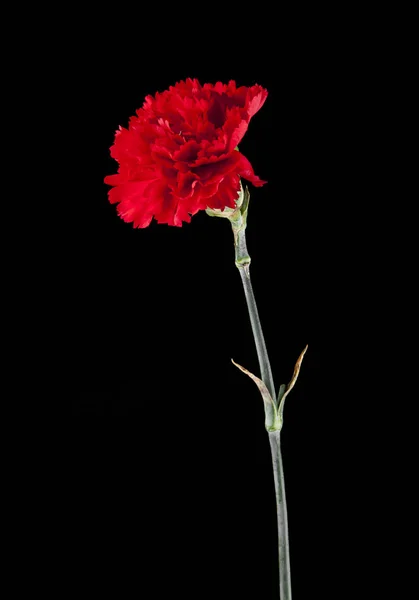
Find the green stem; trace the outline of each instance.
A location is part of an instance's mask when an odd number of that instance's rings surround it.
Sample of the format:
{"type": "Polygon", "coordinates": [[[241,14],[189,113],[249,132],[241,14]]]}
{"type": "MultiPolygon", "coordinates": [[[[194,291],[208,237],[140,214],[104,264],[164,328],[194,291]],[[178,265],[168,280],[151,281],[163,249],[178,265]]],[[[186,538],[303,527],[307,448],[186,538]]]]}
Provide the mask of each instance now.
{"type": "Polygon", "coordinates": [[[252,328],[259,364],[261,374],[261,378],[267,387],[273,399],[276,397],[272,373],[265,342],[259,317],[256,303],[250,278],[250,273],[249,269],[251,260],[248,254],[245,236],[245,225],[236,229],[233,223],[233,231],[235,234],[236,266],[238,267],[242,281],[252,328]]]}
{"type": "MultiPolygon", "coordinates": [[[[234,235],[236,256],[235,261],[240,273],[247,303],[259,364],[262,379],[269,391],[274,402],[276,401],[276,397],[271,368],[250,278],[249,266],[251,260],[247,250],[245,234],[247,211],[231,221],[234,235]]],[[[287,514],[284,479],[280,443],[280,430],[268,433],[271,449],[274,477],[277,512],[280,595],[281,600],[291,600],[291,586],[288,529],[287,514]]]]}
{"type": "Polygon", "coordinates": [[[280,431],[276,431],[268,433],[271,449],[275,486],[277,512],[278,534],[279,571],[280,587],[280,596],[281,600],[291,600],[292,596],[291,591],[291,579],[290,566],[289,543],[287,512],[284,476],[281,453],[280,442],[280,431]]]}

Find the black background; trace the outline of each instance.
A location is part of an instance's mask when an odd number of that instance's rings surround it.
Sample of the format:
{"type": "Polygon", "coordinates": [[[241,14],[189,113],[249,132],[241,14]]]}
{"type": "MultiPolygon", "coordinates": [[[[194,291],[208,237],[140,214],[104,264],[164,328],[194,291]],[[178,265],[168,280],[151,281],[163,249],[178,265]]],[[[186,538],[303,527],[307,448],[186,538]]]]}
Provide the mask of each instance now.
{"type": "MultiPolygon", "coordinates": [[[[273,13],[246,16],[243,23],[214,17],[184,19],[177,10],[170,14],[101,14],[100,22],[68,12],[55,29],[53,48],[58,53],[45,52],[51,94],[47,108],[58,112],[52,136],[58,140],[57,206],[62,222],[49,230],[61,250],[48,303],[61,306],[55,317],[58,384],[66,403],[70,435],[62,525],[66,549],[64,587],[119,598],[201,597],[278,598],[276,523],[272,468],[261,399],[255,384],[231,364],[231,357],[257,375],[258,364],[228,223],[200,213],[180,229],[154,223],[140,231],[121,221],[108,201],[104,177],[118,168],[108,154],[117,127],[126,124],[145,97],[188,77],[197,77],[201,83],[234,80],[240,85],[260,84],[269,90],[268,100],[252,120],[240,147],[266,185],[251,191],[247,236],[253,285],[277,388],[291,378],[295,361],[306,344],[308,349],[297,384],[287,400],[282,441],[289,519],[294,600],[322,597],[341,598],[354,582],[347,560],[356,525],[347,507],[350,458],[345,442],[352,434],[348,413],[348,374],[355,366],[362,342],[350,348],[344,343],[357,327],[357,307],[362,301],[362,281],[354,288],[354,257],[364,234],[361,221],[354,236],[353,206],[369,164],[359,148],[359,133],[370,105],[368,90],[374,75],[367,58],[360,59],[363,28],[354,34],[340,17],[330,28],[319,13],[315,18],[284,15],[275,25],[273,13]]],[[[363,128],[364,152],[371,132],[363,128]]],[[[50,239],[44,253],[51,260],[50,239]]]]}

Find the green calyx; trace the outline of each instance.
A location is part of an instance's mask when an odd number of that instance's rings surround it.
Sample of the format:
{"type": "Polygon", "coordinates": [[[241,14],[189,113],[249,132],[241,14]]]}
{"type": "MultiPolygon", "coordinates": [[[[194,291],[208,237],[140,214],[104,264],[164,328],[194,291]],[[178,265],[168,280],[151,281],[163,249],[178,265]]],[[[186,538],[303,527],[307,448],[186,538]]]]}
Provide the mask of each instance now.
{"type": "Polygon", "coordinates": [[[234,237],[235,255],[235,263],[238,268],[248,269],[250,263],[250,259],[246,246],[244,233],[247,225],[247,219],[250,195],[247,185],[244,191],[241,182],[238,199],[236,201],[236,209],[226,207],[224,210],[207,208],[206,213],[210,216],[214,216],[226,218],[230,221],[234,237]]]}
{"type": "Polygon", "coordinates": [[[264,382],[232,359],[233,364],[250,377],[256,384],[261,393],[265,409],[265,427],[268,432],[281,431],[283,424],[283,414],[285,399],[294,386],[298,377],[300,370],[302,361],[308,346],[306,346],[300,355],[295,365],[293,375],[291,381],[287,384],[282,384],[279,389],[278,398],[274,401],[264,382]]]}
{"type": "Polygon", "coordinates": [[[236,204],[235,208],[226,207],[225,209],[214,209],[207,207],[206,212],[209,216],[213,216],[225,218],[228,218],[232,223],[236,221],[241,218],[242,212],[242,207],[244,203],[246,194],[249,195],[248,190],[244,191],[240,181],[240,188],[238,197],[236,200],[236,204]]]}

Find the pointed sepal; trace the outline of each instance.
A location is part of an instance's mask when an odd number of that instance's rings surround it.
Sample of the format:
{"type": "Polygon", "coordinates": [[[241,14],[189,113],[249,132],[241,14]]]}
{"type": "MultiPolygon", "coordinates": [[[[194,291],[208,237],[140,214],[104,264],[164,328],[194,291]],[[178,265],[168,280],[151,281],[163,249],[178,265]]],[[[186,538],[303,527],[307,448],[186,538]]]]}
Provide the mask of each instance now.
{"type": "Polygon", "coordinates": [[[235,204],[235,208],[226,207],[223,209],[213,209],[209,207],[206,208],[206,213],[210,216],[214,216],[218,217],[227,218],[233,221],[237,220],[241,215],[241,209],[244,202],[247,202],[246,207],[246,214],[247,210],[250,193],[249,194],[247,187],[245,191],[240,181],[240,189],[235,204]]]}

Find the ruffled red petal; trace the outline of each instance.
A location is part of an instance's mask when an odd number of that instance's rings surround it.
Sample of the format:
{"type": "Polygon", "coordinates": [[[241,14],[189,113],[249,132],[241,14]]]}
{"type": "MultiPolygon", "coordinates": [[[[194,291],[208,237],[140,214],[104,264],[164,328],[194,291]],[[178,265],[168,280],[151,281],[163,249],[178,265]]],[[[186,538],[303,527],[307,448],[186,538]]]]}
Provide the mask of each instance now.
{"type": "Polygon", "coordinates": [[[242,153],[238,152],[237,153],[239,156],[238,167],[238,171],[239,175],[252,183],[255,187],[259,187],[263,186],[267,182],[262,180],[257,176],[255,175],[251,164],[245,156],[242,153]]]}
{"type": "Polygon", "coordinates": [[[177,226],[190,221],[193,214],[208,207],[223,209],[227,207],[234,208],[240,188],[240,176],[246,179],[257,187],[266,183],[255,175],[250,162],[235,149],[246,133],[250,119],[261,108],[267,97],[267,91],[259,85],[237,88],[235,82],[201,85],[197,79],[188,79],[177,83],[164,92],[146,97],[143,105],[129,121],[128,129],[118,128],[110,154],[119,164],[118,173],[105,177],[105,183],[112,186],[109,195],[110,202],[118,204],[118,212],[125,221],[133,223],[135,227],[147,227],[154,216],[157,222],[177,226]]]}

